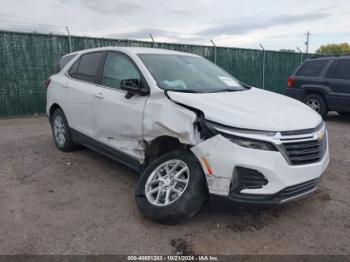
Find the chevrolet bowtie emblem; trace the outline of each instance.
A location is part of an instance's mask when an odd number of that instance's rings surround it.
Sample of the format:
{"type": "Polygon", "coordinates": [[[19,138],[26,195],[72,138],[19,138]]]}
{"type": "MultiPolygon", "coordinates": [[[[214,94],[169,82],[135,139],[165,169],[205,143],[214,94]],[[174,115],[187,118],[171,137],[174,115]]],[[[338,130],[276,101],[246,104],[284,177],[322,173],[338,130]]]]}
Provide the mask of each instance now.
{"type": "Polygon", "coordinates": [[[316,139],[319,141],[320,141],[324,138],[325,132],[326,131],[322,131],[315,134],[316,135],[316,139]]]}

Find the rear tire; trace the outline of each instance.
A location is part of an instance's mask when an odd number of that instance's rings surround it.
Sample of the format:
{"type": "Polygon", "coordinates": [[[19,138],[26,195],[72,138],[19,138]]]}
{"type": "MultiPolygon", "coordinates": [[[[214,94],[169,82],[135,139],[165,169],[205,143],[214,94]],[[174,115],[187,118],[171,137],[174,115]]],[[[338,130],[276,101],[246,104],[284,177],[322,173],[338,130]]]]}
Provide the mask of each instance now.
{"type": "Polygon", "coordinates": [[[312,95],[309,95],[302,101],[311,108],[322,116],[323,119],[326,115],[327,115],[328,111],[327,105],[323,97],[319,95],[315,94],[310,94],[312,95]]]}
{"type": "Polygon", "coordinates": [[[196,214],[200,210],[207,198],[208,192],[203,171],[201,165],[191,152],[185,151],[174,151],[161,156],[148,166],[141,176],[136,188],[135,194],[136,202],[140,211],[145,217],[164,224],[176,224],[185,221],[196,214]]]}
{"type": "Polygon", "coordinates": [[[54,140],[56,147],[60,150],[64,152],[67,152],[72,150],[76,147],[71,137],[71,134],[69,126],[67,121],[65,115],[61,109],[56,109],[52,114],[50,120],[51,118],[51,127],[54,140]]]}

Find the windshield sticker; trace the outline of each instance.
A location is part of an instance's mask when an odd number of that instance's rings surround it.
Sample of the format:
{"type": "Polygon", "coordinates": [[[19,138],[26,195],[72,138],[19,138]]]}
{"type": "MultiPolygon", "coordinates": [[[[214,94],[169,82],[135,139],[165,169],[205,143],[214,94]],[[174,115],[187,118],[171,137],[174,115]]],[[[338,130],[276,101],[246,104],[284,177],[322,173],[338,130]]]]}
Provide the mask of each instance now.
{"type": "Polygon", "coordinates": [[[218,78],[222,81],[228,86],[237,86],[237,84],[235,80],[229,77],[223,76],[218,76],[218,78]]]}

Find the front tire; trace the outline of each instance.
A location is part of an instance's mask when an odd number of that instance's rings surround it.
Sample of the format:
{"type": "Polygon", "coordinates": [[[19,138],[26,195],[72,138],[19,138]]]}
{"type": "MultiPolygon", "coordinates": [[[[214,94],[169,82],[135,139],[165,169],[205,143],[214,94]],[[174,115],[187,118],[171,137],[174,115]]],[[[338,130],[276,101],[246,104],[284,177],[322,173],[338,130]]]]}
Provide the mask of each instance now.
{"type": "Polygon", "coordinates": [[[66,152],[70,151],[74,149],[75,145],[71,137],[70,129],[67,121],[65,115],[61,109],[57,109],[52,113],[51,118],[51,127],[54,140],[55,144],[58,149],[64,152],[66,152]]]}
{"type": "Polygon", "coordinates": [[[323,97],[319,95],[315,94],[310,94],[312,95],[309,95],[302,101],[311,108],[322,116],[323,119],[326,115],[327,115],[328,111],[327,105],[323,97]]]}
{"type": "Polygon", "coordinates": [[[136,202],[141,213],[148,218],[164,224],[176,224],[185,221],[196,214],[201,208],[206,200],[208,194],[203,171],[200,164],[190,151],[176,151],[165,154],[150,164],[142,174],[136,188],[135,194],[136,202]]]}

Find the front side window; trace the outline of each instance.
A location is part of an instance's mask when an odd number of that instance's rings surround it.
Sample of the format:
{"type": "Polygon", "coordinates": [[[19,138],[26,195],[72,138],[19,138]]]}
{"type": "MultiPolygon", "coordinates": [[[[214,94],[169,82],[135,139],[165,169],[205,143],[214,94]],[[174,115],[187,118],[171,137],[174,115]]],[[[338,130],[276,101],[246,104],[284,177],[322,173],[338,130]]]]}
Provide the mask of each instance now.
{"type": "Polygon", "coordinates": [[[93,83],[95,83],[99,65],[100,64],[103,53],[99,52],[94,52],[96,53],[90,53],[82,55],[73,65],[69,71],[69,74],[74,78],[85,81],[93,83]]]}
{"type": "Polygon", "coordinates": [[[122,80],[137,79],[140,83],[140,73],[130,59],[126,55],[119,53],[113,52],[109,52],[106,57],[105,63],[102,75],[101,84],[108,87],[116,89],[120,89],[120,84],[122,80]]]}
{"type": "Polygon", "coordinates": [[[296,74],[298,76],[315,77],[319,77],[321,73],[327,64],[328,64],[329,60],[325,59],[321,59],[323,60],[318,60],[308,61],[304,63],[304,65],[300,68],[296,74]]]}
{"type": "Polygon", "coordinates": [[[339,60],[337,68],[335,72],[334,77],[336,79],[341,79],[350,80],[350,60],[339,60]]]}
{"type": "Polygon", "coordinates": [[[201,57],[172,54],[139,54],[140,58],[154,78],[161,89],[171,91],[184,92],[203,93],[237,91],[247,90],[235,78],[216,65],[201,57]]]}

